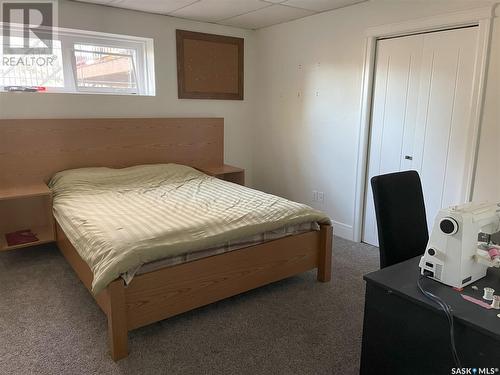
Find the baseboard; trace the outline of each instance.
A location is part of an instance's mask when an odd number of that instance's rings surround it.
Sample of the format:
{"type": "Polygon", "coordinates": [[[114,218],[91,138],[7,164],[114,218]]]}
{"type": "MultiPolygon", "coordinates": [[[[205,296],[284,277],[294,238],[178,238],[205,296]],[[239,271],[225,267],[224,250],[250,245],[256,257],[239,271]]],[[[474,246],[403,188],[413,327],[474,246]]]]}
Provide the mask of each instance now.
{"type": "Polygon", "coordinates": [[[333,226],[333,231],[335,236],[338,236],[348,240],[352,241],[354,237],[353,228],[352,226],[342,223],[334,221],[332,222],[333,226]]]}

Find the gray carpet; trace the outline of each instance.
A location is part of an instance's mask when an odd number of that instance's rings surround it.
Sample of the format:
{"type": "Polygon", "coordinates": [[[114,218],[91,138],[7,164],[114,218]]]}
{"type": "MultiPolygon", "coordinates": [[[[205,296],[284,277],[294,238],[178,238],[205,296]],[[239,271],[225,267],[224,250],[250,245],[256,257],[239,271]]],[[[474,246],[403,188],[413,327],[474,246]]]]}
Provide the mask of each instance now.
{"type": "Polygon", "coordinates": [[[378,253],[376,248],[335,238],[332,283],[316,283],[315,272],[306,273],[134,331],[129,334],[130,357],[114,364],[107,353],[106,318],[64,259],[52,245],[0,254],[0,374],[274,374],[357,374],[359,370],[364,291],[362,275],[378,268],[378,253]]]}

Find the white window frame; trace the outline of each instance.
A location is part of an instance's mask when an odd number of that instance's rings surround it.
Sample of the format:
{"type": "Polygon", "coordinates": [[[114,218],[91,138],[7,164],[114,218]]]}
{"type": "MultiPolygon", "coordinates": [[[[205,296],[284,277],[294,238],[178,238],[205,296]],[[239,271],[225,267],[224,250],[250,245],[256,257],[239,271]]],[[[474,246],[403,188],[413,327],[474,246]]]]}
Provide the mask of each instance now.
{"type": "MultiPolygon", "coordinates": [[[[76,59],[76,52],[75,45],[80,44],[72,42],[71,54],[71,58],[73,78],[75,86],[75,90],[81,92],[98,92],[115,93],[138,94],[144,91],[144,87],[142,75],[144,71],[142,65],[136,62],[138,59],[137,53],[139,52],[135,49],[128,47],[114,45],[92,43],[91,46],[96,46],[118,48],[126,48],[135,52],[135,56],[132,56],[133,73],[137,87],[138,88],[120,88],[98,87],[84,87],[78,86],[76,59]]],[[[130,55],[110,53],[107,55],[122,56],[130,56],[130,55]]],[[[80,52],[88,52],[83,50],[80,52]]],[[[87,43],[85,44],[89,45],[91,44],[87,43]]]]}
{"type": "MultiPolygon", "coordinates": [[[[61,42],[63,64],[64,87],[47,87],[46,93],[71,93],[94,94],[130,95],[151,96],[155,96],[154,51],[154,43],[153,39],[140,37],[97,32],[62,28],[56,28],[53,37],[61,42]],[[77,73],[76,68],[75,44],[91,45],[127,49],[132,49],[135,53],[135,57],[133,61],[136,78],[137,89],[129,89],[98,87],[99,88],[82,87],[78,87],[76,78],[77,73]]],[[[11,25],[8,27],[23,27],[20,25],[11,25]]],[[[0,21],[0,27],[4,26],[0,21]]]]}

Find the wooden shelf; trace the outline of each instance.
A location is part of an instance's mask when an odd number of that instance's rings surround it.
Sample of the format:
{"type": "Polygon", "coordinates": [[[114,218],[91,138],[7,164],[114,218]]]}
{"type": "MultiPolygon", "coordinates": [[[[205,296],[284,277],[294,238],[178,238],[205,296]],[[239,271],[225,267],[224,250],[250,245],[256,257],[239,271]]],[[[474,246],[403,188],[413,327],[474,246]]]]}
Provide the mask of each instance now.
{"type": "Polygon", "coordinates": [[[199,170],[208,175],[227,181],[239,184],[244,186],[245,176],[245,169],[225,164],[218,166],[209,166],[196,168],[199,170]]]}
{"type": "Polygon", "coordinates": [[[21,198],[25,198],[51,195],[51,192],[47,185],[43,183],[37,184],[31,184],[23,186],[15,187],[4,187],[0,188],[0,200],[9,200],[21,198]]]}
{"type": "MultiPolygon", "coordinates": [[[[4,233],[0,234],[0,251],[6,251],[18,249],[28,247],[34,246],[55,241],[54,230],[53,226],[46,226],[44,227],[40,227],[30,228],[36,235],[39,240],[35,242],[33,242],[11,246],[8,246],[4,233]]],[[[26,227],[22,229],[27,229],[26,227]]]]}
{"type": "Polygon", "coordinates": [[[54,222],[52,214],[52,195],[50,190],[44,182],[15,186],[4,186],[0,187],[0,252],[34,246],[55,241],[54,222]],[[25,229],[29,229],[38,237],[38,241],[22,244],[12,246],[8,246],[4,233],[9,233],[25,229]]]}
{"type": "Polygon", "coordinates": [[[209,175],[214,176],[225,174],[232,173],[244,172],[244,169],[237,167],[225,164],[224,165],[218,166],[212,166],[197,168],[201,171],[209,175]]]}

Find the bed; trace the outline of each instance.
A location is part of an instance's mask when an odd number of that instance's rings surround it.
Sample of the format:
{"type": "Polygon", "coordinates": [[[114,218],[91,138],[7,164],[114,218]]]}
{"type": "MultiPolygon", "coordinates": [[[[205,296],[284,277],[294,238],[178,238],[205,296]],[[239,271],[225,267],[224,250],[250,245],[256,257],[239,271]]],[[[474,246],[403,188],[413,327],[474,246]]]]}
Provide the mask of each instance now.
{"type": "Polygon", "coordinates": [[[128,355],[128,335],[129,331],[293,275],[317,268],[319,281],[328,282],[331,276],[332,226],[325,215],[306,206],[211,177],[197,171],[195,167],[223,164],[223,119],[61,119],[57,120],[0,120],[0,135],[8,135],[13,142],[0,157],[0,161],[6,173],[0,178],[0,186],[13,183],[4,178],[14,178],[18,183],[37,177],[49,182],[53,190],[57,246],[107,316],[109,344],[112,359],[118,360],[128,355]],[[33,143],[33,152],[24,155],[14,146],[16,142],[33,143]],[[111,259],[112,252],[120,254],[129,253],[128,259],[111,259]],[[147,229],[138,230],[137,224],[152,223],[147,229]],[[170,217],[159,217],[159,212],[170,212],[170,217]],[[141,212],[153,213],[144,219],[139,217],[141,212]],[[173,220],[181,214],[186,216],[183,220],[173,220]],[[220,203],[218,208],[210,207],[215,201],[220,203]],[[196,226],[187,225],[190,221],[197,222],[196,226]],[[46,138],[46,143],[40,143],[40,138],[46,138]],[[107,178],[113,174],[112,183],[107,178]]]}

